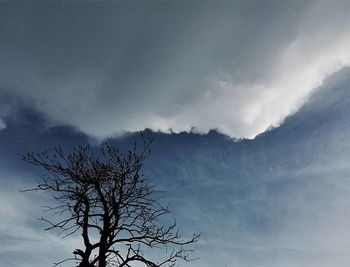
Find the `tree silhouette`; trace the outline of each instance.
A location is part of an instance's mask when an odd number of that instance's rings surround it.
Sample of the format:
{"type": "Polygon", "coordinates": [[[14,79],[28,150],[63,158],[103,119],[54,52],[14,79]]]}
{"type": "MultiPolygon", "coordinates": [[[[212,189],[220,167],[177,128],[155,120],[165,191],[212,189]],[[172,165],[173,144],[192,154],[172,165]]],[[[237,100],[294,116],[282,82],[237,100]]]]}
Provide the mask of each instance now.
{"type": "Polygon", "coordinates": [[[121,152],[113,146],[107,144],[95,154],[89,146],[78,146],[68,153],[64,152],[62,148],[56,147],[38,154],[28,153],[23,156],[23,160],[29,163],[40,167],[48,172],[36,187],[24,191],[46,191],[52,193],[58,205],[46,207],[55,215],[55,219],[40,218],[49,225],[45,230],[58,229],[60,234],[66,237],[76,233],[81,233],[83,243],[82,248],[75,249],[72,257],[55,264],[55,266],[69,260],[75,260],[79,267],[103,267],[110,266],[127,267],[144,265],[148,267],[169,266],[174,266],[179,258],[189,262],[189,253],[193,250],[187,246],[198,241],[200,234],[195,234],[189,239],[183,239],[175,222],[169,225],[161,224],[161,217],[169,213],[169,209],[161,203],[162,193],[156,190],[150,179],[141,174],[143,163],[150,153],[149,147],[153,140],[143,138],[143,146],[142,151],[138,152],[135,143],[134,148],[125,153],[121,152]],[[165,249],[163,259],[155,261],[150,255],[154,248],[165,249]]]}

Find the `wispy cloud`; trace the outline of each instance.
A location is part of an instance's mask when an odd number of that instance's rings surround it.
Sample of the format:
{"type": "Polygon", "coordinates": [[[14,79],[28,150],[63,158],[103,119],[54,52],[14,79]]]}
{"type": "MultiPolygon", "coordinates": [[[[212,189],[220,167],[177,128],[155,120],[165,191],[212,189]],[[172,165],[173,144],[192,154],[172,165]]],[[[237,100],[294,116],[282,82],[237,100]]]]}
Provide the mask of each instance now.
{"type": "Polygon", "coordinates": [[[44,231],[45,224],[37,220],[42,216],[48,216],[42,213],[43,210],[42,205],[48,205],[48,200],[46,196],[27,193],[26,195],[18,190],[27,187],[29,183],[19,182],[21,178],[8,173],[1,173],[0,180],[2,183],[7,180],[6,187],[0,188],[0,216],[1,220],[0,225],[0,255],[1,257],[0,264],[10,266],[20,266],[27,267],[35,265],[38,266],[49,266],[58,261],[71,257],[73,249],[80,246],[81,242],[79,236],[67,239],[57,236],[57,233],[44,231]]]}

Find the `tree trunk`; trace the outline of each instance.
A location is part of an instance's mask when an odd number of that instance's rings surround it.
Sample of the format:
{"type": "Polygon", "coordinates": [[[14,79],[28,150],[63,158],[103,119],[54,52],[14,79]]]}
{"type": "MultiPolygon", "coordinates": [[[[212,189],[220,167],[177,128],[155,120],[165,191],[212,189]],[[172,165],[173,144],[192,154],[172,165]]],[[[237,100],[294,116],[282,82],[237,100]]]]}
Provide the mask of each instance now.
{"type": "Polygon", "coordinates": [[[101,246],[99,252],[99,265],[97,266],[102,267],[106,267],[106,249],[101,246]]]}
{"type": "Polygon", "coordinates": [[[95,267],[88,261],[90,260],[83,259],[77,267],[95,267]]]}
{"type": "Polygon", "coordinates": [[[101,267],[106,267],[107,263],[107,238],[108,236],[104,233],[102,233],[100,240],[99,255],[98,266],[101,267]]]}

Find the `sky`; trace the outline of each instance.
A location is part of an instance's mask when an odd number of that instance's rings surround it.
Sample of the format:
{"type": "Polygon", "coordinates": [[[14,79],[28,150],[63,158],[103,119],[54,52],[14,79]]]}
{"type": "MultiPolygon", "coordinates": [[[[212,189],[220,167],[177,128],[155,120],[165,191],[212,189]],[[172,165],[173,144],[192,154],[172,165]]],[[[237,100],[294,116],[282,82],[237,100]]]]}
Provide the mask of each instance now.
{"type": "Polygon", "coordinates": [[[96,148],[106,142],[125,149],[139,138],[139,131],[144,130],[146,135],[155,137],[151,157],[147,160],[144,171],[159,188],[166,191],[173,216],[184,233],[202,232],[195,255],[199,260],[179,265],[191,267],[346,267],[350,259],[350,168],[348,163],[350,150],[350,2],[340,1],[147,1],[89,2],[50,1],[0,2],[0,266],[46,267],[68,256],[79,243],[79,236],[62,240],[55,232],[44,232],[45,225],[36,219],[42,215],[42,206],[51,201],[49,195],[18,192],[36,183],[43,173],[21,161],[20,154],[31,151],[38,152],[56,145],[69,149],[78,144],[88,144],[96,148]]]}

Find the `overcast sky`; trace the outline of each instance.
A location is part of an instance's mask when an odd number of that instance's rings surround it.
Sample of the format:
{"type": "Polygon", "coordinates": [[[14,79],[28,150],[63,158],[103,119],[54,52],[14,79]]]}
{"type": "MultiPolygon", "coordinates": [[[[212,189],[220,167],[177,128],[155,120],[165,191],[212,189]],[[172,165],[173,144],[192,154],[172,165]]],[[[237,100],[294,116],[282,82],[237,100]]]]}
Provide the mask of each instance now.
{"type": "Polygon", "coordinates": [[[42,231],[45,225],[36,220],[47,200],[45,195],[18,193],[22,187],[34,184],[41,172],[22,163],[17,153],[42,150],[57,144],[67,148],[79,143],[98,146],[103,140],[125,148],[138,138],[138,131],[147,129],[146,133],[156,137],[152,155],[145,167],[145,173],[152,177],[157,185],[168,192],[174,216],[185,232],[201,231],[202,235],[196,254],[200,259],[180,266],[199,267],[346,267],[350,259],[350,120],[350,1],[179,1],[75,2],[0,2],[0,266],[45,267],[69,255],[80,237],[62,240],[52,233],[42,231]]]}

